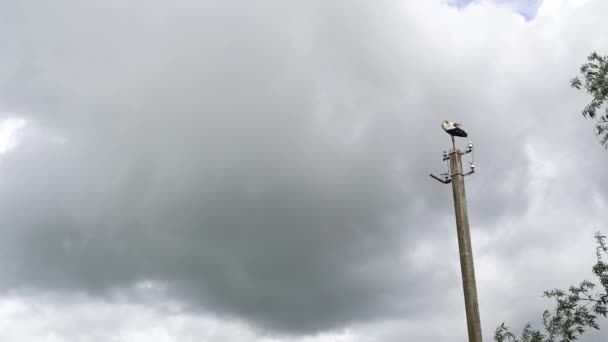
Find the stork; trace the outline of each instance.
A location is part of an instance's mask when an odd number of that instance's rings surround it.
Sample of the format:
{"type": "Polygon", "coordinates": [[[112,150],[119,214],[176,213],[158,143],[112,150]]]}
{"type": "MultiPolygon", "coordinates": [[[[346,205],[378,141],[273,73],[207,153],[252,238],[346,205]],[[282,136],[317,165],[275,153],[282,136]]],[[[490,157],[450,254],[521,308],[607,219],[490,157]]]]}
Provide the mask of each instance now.
{"type": "Polygon", "coordinates": [[[455,142],[454,138],[455,136],[462,137],[466,137],[469,135],[461,128],[459,123],[452,122],[445,120],[442,123],[442,128],[451,136],[453,144],[453,148],[455,149],[455,142]]]}

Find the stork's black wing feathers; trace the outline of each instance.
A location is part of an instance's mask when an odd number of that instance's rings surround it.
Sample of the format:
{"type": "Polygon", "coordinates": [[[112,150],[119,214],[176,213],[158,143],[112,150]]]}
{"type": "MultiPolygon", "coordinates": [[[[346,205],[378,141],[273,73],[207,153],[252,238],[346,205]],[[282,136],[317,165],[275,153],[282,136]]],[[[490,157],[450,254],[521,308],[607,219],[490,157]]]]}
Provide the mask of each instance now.
{"type": "Polygon", "coordinates": [[[455,128],[448,131],[452,135],[460,137],[467,137],[468,135],[465,131],[458,127],[455,128]]]}

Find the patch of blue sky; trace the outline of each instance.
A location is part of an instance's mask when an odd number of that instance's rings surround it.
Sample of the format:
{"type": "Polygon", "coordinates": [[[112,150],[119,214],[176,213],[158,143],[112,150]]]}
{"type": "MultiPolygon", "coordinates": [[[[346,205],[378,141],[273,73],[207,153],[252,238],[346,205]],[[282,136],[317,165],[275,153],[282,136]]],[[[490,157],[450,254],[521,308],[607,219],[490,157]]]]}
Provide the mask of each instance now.
{"type": "MultiPolygon", "coordinates": [[[[511,6],[514,10],[521,14],[526,20],[531,20],[535,18],[539,8],[542,4],[543,0],[491,0],[497,3],[511,6]]],[[[459,8],[463,8],[469,5],[469,4],[479,0],[447,0],[447,3],[452,6],[459,8]]]]}

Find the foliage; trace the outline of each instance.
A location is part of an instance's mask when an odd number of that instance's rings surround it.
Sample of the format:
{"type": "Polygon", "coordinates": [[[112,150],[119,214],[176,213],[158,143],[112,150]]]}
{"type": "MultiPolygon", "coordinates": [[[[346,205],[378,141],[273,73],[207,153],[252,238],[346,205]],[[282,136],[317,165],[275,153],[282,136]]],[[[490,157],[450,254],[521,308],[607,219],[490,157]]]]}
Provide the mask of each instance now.
{"type": "Polygon", "coordinates": [[[498,342],[567,342],[574,341],[589,328],[600,329],[596,321],[598,316],[608,317],[608,264],[604,262],[602,255],[608,255],[608,246],[606,242],[606,237],[597,232],[595,236],[597,243],[596,253],[597,261],[592,270],[594,275],[598,277],[602,289],[596,294],[592,293],[596,285],[586,280],[582,282],[577,286],[572,286],[566,291],[555,289],[544,292],[544,297],[556,300],[556,305],[553,311],[545,310],[542,320],[542,330],[535,330],[530,323],[525,326],[519,338],[503,323],[496,329],[494,339],[498,342]]]}
{"type": "Polygon", "coordinates": [[[584,86],[585,90],[593,97],[591,101],[582,111],[584,118],[591,118],[597,120],[594,131],[601,143],[604,147],[608,148],[608,56],[601,56],[594,52],[587,57],[587,63],[583,64],[580,69],[580,75],[574,78],[570,82],[572,88],[580,89],[584,86]],[[584,78],[584,85],[583,83],[580,77],[584,78]],[[601,110],[603,108],[603,116],[601,110]]]}

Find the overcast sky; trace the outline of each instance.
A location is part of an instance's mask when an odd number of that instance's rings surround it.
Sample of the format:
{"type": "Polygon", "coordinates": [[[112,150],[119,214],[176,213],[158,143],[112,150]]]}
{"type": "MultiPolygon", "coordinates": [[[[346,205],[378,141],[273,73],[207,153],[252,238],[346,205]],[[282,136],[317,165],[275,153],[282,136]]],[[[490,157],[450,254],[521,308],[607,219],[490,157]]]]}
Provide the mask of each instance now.
{"type": "MultiPolygon", "coordinates": [[[[605,180],[608,152],[599,145],[590,122],[579,114],[589,97],[568,85],[591,50],[608,55],[608,36],[604,30],[608,6],[606,0],[484,1],[323,1],[181,1],[139,0],[57,1],[0,0],[0,270],[0,341],[119,341],[320,342],[465,341],[466,326],[451,189],[427,176],[447,171],[441,157],[451,142],[439,125],[445,119],[461,122],[470,135],[458,144],[475,143],[475,174],[465,179],[484,338],[489,341],[496,326],[505,321],[519,331],[528,320],[539,325],[542,312],[552,302],[540,297],[544,289],[567,286],[592,277],[595,231],[607,232],[608,184],[605,180]]],[[[582,342],[606,341],[608,325],[601,331],[588,334],[582,342]]]]}

